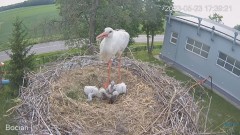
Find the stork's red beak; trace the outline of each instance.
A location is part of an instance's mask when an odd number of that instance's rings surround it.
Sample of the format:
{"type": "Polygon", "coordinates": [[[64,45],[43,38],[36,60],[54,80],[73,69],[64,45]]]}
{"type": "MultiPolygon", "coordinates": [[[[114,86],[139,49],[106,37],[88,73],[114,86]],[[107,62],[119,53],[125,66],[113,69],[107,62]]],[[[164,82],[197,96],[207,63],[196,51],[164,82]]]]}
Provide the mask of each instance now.
{"type": "Polygon", "coordinates": [[[102,33],[95,38],[98,39],[102,39],[106,37],[108,37],[108,33],[106,32],[104,32],[102,33]]]}

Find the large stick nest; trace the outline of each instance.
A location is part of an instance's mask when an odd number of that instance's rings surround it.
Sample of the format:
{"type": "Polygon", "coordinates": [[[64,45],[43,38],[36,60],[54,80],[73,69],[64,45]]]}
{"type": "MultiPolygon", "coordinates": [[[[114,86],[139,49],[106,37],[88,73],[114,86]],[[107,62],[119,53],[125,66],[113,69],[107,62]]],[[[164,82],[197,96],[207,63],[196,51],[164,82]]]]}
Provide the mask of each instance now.
{"type": "MultiPolygon", "coordinates": [[[[22,88],[20,96],[21,100],[21,104],[17,106],[18,117],[17,119],[20,126],[28,126],[28,131],[19,131],[23,134],[84,134],[88,135],[103,134],[111,135],[116,134],[122,135],[123,134],[135,135],[144,134],[198,134],[201,129],[199,125],[199,118],[200,110],[197,104],[189,93],[189,88],[182,86],[180,82],[166,75],[162,67],[152,65],[127,58],[122,59],[122,80],[126,83],[128,92],[126,95],[120,95],[114,104],[110,104],[106,101],[96,98],[91,102],[86,102],[87,97],[83,93],[84,86],[91,85],[101,87],[107,76],[106,64],[102,63],[94,56],[77,56],[69,60],[65,60],[58,64],[52,65],[43,69],[37,73],[29,73],[26,77],[28,80],[28,86],[22,88]]],[[[117,63],[114,60],[112,70],[112,79],[117,81],[117,63]]]]}

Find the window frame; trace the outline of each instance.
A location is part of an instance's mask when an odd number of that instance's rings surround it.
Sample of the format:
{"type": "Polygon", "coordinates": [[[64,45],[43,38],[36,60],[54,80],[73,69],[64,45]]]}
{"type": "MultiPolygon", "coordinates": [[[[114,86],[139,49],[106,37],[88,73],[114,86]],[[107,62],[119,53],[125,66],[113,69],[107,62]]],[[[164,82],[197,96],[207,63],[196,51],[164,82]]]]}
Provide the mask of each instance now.
{"type": "Polygon", "coordinates": [[[170,43],[176,45],[178,41],[179,34],[176,32],[171,32],[171,34],[170,43]],[[177,37],[173,37],[173,33],[176,33],[177,35],[177,37]],[[175,39],[176,41],[176,43],[172,42],[172,39],[175,39]]]}
{"type": "Polygon", "coordinates": [[[186,50],[196,55],[201,57],[202,58],[207,59],[209,54],[209,52],[211,47],[207,45],[206,44],[198,41],[189,37],[187,37],[185,46],[185,50],[186,50]],[[195,41],[199,42],[200,43],[201,43],[201,48],[200,48],[196,46],[195,45],[195,41]],[[209,47],[209,51],[208,52],[202,49],[204,45],[208,47],[209,47]],[[198,49],[200,49],[200,53],[199,54],[193,51],[195,48],[198,49]],[[190,39],[194,41],[193,44],[188,43],[188,39],[190,39]],[[207,57],[202,56],[202,54],[201,56],[202,52],[207,53],[207,57]],[[192,49],[190,50],[186,47],[188,46],[186,45],[191,46],[192,49]]]}
{"type": "Polygon", "coordinates": [[[239,71],[240,69],[240,68],[236,67],[237,60],[239,63],[240,61],[238,61],[238,60],[220,51],[218,51],[218,56],[216,60],[216,65],[218,66],[224,70],[234,75],[234,76],[239,78],[240,76],[240,75],[238,75],[233,72],[234,68],[238,69],[239,71]],[[234,65],[230,64],[232,63],[227,62],[227,58],[230,57],[233,59],[234,59],[234,65]],[[225,67],[226,63],[233,67],[231,71],[230,71],[226,68],[225,67]],[[226,55],[226,60],[223,60],[223,59],[219,57],[220,53],[224,54],[225,55],[226,55]],[[224,66],[223,66],[219,64],[218,65],[218,61],[219,59],[224,62],[224,66]]]}

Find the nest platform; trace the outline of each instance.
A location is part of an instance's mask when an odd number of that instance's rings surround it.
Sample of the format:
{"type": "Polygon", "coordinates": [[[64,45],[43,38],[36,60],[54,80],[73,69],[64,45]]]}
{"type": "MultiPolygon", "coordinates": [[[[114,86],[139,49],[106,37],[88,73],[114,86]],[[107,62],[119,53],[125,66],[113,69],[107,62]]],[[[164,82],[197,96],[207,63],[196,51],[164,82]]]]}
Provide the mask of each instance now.
{"type": "MultiPolygon", "coordinates": [[[[109,135],[128,135],[169,134],[182,134],[186,135],[191,134],[198,134],[202,131],[199,122],[200,110],[198,104],[189,93],[190,88],[185,87],[178,81],[166,75],[163,67],[157,66],[127,58],[123,58],[121,71],[123,80],[127,86],[127,94],[120,95],[114,104],[109,104],[107,101],[96,98],[91,102],[86,101],[87,97],[83,91],[84,86],[93,85],[100,88],[107,77],[107,68],[106,64],[99,61],[97,57],[93,56],[75,56],[75,57],[47,66],[37,73],[30,73],[26,75],[28,82],[28,87],[22,87],[20,96],[21,102],[16,108],[17,114],[16,118],[19,125],[28,127],[28,131],[20,131],[20,134],[53,134],[94,135],[98,134],[109,135]]],[[[114,60],[112,70],[112,79],[117,83],[117,63],[114,60]]]]}

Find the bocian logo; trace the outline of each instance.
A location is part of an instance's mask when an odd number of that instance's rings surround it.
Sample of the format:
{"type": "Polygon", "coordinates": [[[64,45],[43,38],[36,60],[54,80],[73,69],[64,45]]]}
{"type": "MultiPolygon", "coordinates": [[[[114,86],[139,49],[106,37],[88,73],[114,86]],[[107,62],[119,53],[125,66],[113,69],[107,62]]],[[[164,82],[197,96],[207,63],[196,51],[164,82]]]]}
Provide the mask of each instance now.
{"type": "Polygon", "coordinates": [[[24,131],[28,130],[28,127],[26,126],[12,126],[8,124],[6,124],[6,130],[9,131],[9,130],[14,131],[24,131]]]}

